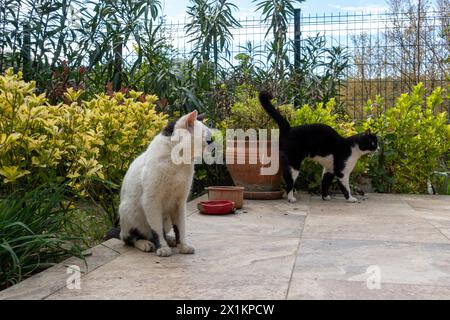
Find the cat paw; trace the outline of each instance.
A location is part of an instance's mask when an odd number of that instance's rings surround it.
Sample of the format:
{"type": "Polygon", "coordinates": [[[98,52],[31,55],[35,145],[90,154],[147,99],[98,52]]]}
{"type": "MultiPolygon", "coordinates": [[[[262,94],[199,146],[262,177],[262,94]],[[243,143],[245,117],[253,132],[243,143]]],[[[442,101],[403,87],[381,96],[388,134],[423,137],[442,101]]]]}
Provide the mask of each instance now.
{"type": "Polygon", "coordinates": [[[170,247],[164,246],[165,247],[160,247],[156,252],[157,256],[164,257],[168,257],[172,255],[172,249],[170,247]]]}
{"type": "Polygon", "coordinates": [[[287,195],[288,198],[288,202],[290,203],[294,203],[298,200],[294,197],[294,194],[295,190],[291,190],[287,195]]]}
{"type": "Polygon", "coordinates": [[[144,252],[151,252],[155,250],[155,246],[154,245],[151,241],[147,240],[137,240],[134,244],[135,247],[140,250],[144,252]]]}
{"type": "Polygon", "coordinates": [[[329,195],[326,196],[321,198],[325,201],[330,201],[331,200],[331,196],[329,195]]]}
{"type": "Polygon", "coordinates": [[[177,247],[176,239],[172,236],[166,236],[166,238],[165,239],[169,247],[177,247]]]}
{"type": "Polygon", "coordinates": [[[347,202],[352,203],[358,203],[359,202],[358,199],[354,197],[351,197],[347,199],[347,202]]]}
{"type": "Polygon", "coordinates": [[[195,251],[194,247],[190,246],[186,244],[178,244],[177,248],[181,254],[193,254],[195,251]]]}

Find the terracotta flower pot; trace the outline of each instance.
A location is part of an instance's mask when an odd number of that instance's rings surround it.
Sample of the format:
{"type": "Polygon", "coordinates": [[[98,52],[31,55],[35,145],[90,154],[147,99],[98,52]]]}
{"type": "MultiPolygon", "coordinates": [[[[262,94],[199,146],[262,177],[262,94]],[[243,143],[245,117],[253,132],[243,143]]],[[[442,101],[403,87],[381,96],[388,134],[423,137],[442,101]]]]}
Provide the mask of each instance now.
{"type": "MultiPolygon", "coordinates": [[[[246,199],[279,199],[282,195],[281,187],[282,171],[280,167],[274,175],[261,175],[261,168],[270,166],[270,164],[264,165],[259,158],[259,145],[262,141],[257,141],[255,144],[246,139],[245,143],[238,143],[238,139],[234,141],[227,141],[227,154],[234,151],[233,163],[227,162],[227,167],[236,186],[241,186],[245,188],[244,197],[246,199]],[[250,156],[254,155],[257,160],[255,164],[250,163],[250,156]],[[239,163],[244,162],[243,165],[239,163]]],[[[265,143],[267,147],[267,155],[272,156],[271,142],[269,139],[262,142],[265,143]]]]}
{"type": "Polygon", "coordinates": [[[227,200],[231,201],[235,203],[235,207],[238,209],[242,208],[243,204],[243,197],[244,189],[243,187],[225,186],[212,186],[206,188],[208,192],[208,200],[227,200]]]}

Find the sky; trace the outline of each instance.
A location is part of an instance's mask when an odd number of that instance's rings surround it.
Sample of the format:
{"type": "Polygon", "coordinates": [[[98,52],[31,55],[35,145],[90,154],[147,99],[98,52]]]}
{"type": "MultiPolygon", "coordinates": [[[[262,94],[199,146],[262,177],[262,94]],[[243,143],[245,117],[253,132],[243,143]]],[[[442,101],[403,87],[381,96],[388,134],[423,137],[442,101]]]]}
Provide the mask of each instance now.
{"type": "MultiPolygon", "coordinates": [[[[331,46],[351,43],[353,37],[365,33],[376,39],[391,22],[380,18],[375,14],[386,12],[389,8],[387,0],[307,0],[303,3],[295,4],[295,8],[300,8],[305,19],[302,23],[302,39],[320,35],[326,38],[327,45],[331,46]],[[372,15],[361,16],[361,13],[371,13],[372,15]],[[342,24],[340,16],[347,22],[342,24]],[[311,20],[307,16],[311,14],[311,20]]],[[[241,20],[242,28],[232,29],[233,37],[231,49],[232,59],[238,53],[243,51],[242,47],[250,41],[257,52],[264,53],[268,50],[264,46],[269,39],[265,38],[267,26],[259,23],[260,13],[255,13],[256,4],[251,0],[231,0],[239,8],[235,13],[235,17],[241,20]]],[[[176,23],[167,30],[170,34],[174,48],[181,53],[189,53],[193,45],[192,38],[188,37],[184,28],[187,7],[191,4],[189,0],[163,0],[163,13],[166,23],[176,23]]],[[[288,30],[288,39],[294,39],[294,27],[292,23],[288,30]]],[[[430,1],[435,4],[435,0],[430,1]]]]}
{"type": "MultiPolygon", "coordinates": [[[[375,13],[384,12],[388,7],[388,6],[385,0],[308,0],[300,4],[296,4],[296,8],[300,7],[304,14],[311,14],[311,15],[327,13],[333,13],[342,12],[340,13],[367,12],[375,13]]],[[[163,10],[167,21],[176,21],[184,19],[189,0],[164,0],[164,8],[163,10]]],[[[239,7],[239,11],[236,11],[236,17],[240,18],[251,17],[255,16],[254,7],[255,9],[255,4],[250,0],[235,0],[232,2],[239,7]]]]}
{"type": "MultiPolygon", "coordinates": [[[[388,8],[386,0],[307,0],[304,2],[295,4],[295,8],[301,8],[304,16],[311,15],[311,16],[335,13],[347,14],[359,13],[371,13],[373,14],[385,12],[388,8]]],[[[254,46],[258,46],[264,42],[264,37],[259,36],[266,33],[266,26],[250,23],[248,25],[233,31],[233,52],[240,51],[239,47],[245,44],[248,40],[252,41],[254,46]]],[[[163,0],[163,12],[166,22],[172,22],[185,24],[186,10],[190,4],[190,0],[163,0]]],[[[310,25],[303,26],[302,33],[305,37],[318,35],[316,34],[327,29],[327,36],[335,38],[344,33],[341,29],[347,27],[343,24],[336,23],[336,26],[330,22],[326,24],[320,20],[316,21],[312,20],[310,25]]],[[[248,20],[245,18],[260,18],[260,13],[255,13],[256,4],[251,0],[231,0],[240,9],[235,11],[235,17],[242,20],[248,20]]],[[[189,52],[190,44],[188,40],[184,28],[176,28],[171,34],[175,48],[189,52]]],[[[369,25],[368,21],[360,21],[352,23],[352,27],[359,30],[363,29],[364,25],[369,25]]],[[[291,38],[293,36],[293,24],[289,30],[291,38]]]]}

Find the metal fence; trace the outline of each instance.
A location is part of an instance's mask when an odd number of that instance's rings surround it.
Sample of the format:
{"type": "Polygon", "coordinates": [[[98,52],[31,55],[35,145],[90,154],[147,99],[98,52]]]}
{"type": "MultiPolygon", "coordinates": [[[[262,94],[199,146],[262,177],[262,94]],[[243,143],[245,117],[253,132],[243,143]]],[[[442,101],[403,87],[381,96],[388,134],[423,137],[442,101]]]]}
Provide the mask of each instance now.
{"type": "MultiPolygon", "coordinates": [[[[450,43],[450,11],[439,11],[392,13],[345,13],[314,15],[306,15],[297,9],[297,19],[291,19],[287,33],[289,39],[294,41],[297,28],[297,42],[301,50],[305,48],[308,38],[322,36],[326,41],[326,47],[339,46],[346,49],[350,58],[349,65],[342,80],[343,85],[338,98],[344,104],[351,115],[357,119],[363,116],[363,108],[368,99],[374,99],[377,94],[384,98],[386,107],[392,105],[400,94],[409,91],[417,82],[422,82],[427,89],[433,89],[439,86],[444,87],[448,86],[450,43]]],[[[261,22],[259,18],[246,18],[239,21],[242,27],[233,30],[233,39],[228,60],[232,65],[237,63],[235,56],[239,53],[245,53],[247,43],[251,43],[255,53],[264,65],[270,49],[268,44],[271,39],[265,37],[268,26],[261,22]]],[[[166,22],[164,32],[168,35],[180,58],[188,57],[193,48],[193,44],[184,32],[187,21],[166,22]]],[[[288,51],[290,59],[294,64],[294,49],[288,51]]],[[[446,103],[441,109],[449,110],[450,106],[446,103]]],[[[324,71],[319,69],[312,72],[320,73],[324,71]]]]}
{"type": "MultiPolygon", "coordinates": [[[[288,54],[291,63],[295,65],[296,54],[308,52],[308,41],[319,35],[325,40],[325,47],[343,47],[349,56],[349,66],[341,77],[342,86],[337,97],[355,119],[364,116],[363,110],[367,100],[379,95],[385,99],[385,106],[390,107],[401,93],[408,92],[417,82],[423,82],[426,88],[430,90],[438,86],[445,87],[449,86],[450,26],[450,8],[444,6],[442,10],[414,11],[399,13],[345,13],[314,15],[306,15],[297,9],[286,30],[289,41],[288,54]]],[[[82,23],[72,17],[61,26],[52,22],[51,29],[41,25],[41,20],[64,21],[66,12],[62,9],[50,17],[51,10],[36,10],[18,5],[22,1],[11,1],[17,5],[1,12],[0,44],[0,72],[11,65],[16,70],[23,70],[25,78],[33,70],[33,76],[40,79],[41,86],[46,86],[50,71],[62,60],[67,60],[77,66],[94,66],[100,63],[99,78],[118,79],[115,87],[120,88],[122,70],[137,70],[141,61],[137,56],[135,35],[154,41],[154,34],[140,35],[149,22],[136,20],[118,23],[108,27],[101,20],[97,23],[93,36],[88,29],[79,27],[92,21],[97,12],[109,12],[108,10],[88,8],[79,18],[82,23]],[[123,31],[133,24],[132,32],[129,38],[122,39],[123,31]],[[61,47],[65,47],[66,52],[62,53],[61,47]],[[116,32],[108,32],[112,27],[116,32]]],[[[239,19],[241,27],[232,29],[233,38],[228,54],[222,53],[221,64],[225,67],[239,63],[236,57],[239,53],[247,53],[250,46],[257,65],[267,69],[271,49],[271,34],[265,37],[269,26],[261,21],[259,17],[239,19]]],[[[168,53],[182,59],[191,58],[195,43],[185,34],[188,21],[164,21],[158,37],[168,39],[174,50],[168,53]]],[[[320,75],[328,70],[320,66],[306,72],[320,75]]],[[[442,108],[450,111],[449,101],[442,108]]]]}

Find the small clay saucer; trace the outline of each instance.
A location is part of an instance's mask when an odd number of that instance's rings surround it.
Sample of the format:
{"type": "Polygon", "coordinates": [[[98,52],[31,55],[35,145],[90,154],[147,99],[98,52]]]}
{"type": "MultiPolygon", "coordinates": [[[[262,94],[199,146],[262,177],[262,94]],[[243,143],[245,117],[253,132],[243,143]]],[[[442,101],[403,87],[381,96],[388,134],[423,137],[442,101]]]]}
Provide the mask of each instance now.
{"type": "Polygon", "coordinates": [[[281,199],[283,195],[284,191],[278,191],[260,192],[256,192],[244,191],[244,199],[261,200],[272,200],[281,199]]]}

